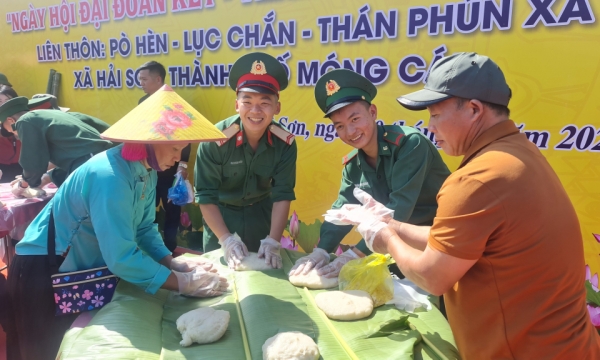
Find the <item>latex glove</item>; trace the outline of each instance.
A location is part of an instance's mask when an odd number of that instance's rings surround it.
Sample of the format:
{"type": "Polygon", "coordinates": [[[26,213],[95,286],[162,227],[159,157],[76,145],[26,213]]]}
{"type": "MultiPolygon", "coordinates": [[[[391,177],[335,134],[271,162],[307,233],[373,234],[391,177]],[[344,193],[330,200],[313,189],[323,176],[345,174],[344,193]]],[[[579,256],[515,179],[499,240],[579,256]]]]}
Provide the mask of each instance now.
{"type": "Polygon", "coordinates": [[[327,278],[331,278],[338,277],[341,270],[344,265],[350,261],[359,258],[359,255],[355,253],[351,248],[341,255],[328,265],[325,266],[319,269],[317,272],[318,275],[323,276],[327,278]]]}
{"type": "Polygon", "coordinates": [[[189,272],[199,268],[205,271],[210,271],[213,267],[213,263],[207,259],[198,256],[192,257],[184,256],[180,256],[172,259],[171,264],[171,270],[179,272],[189,272]]]}
{"type": "Polygon", "coordinates": [[[196,297],[209,297],[220,296],[228,289],[228,281],[215,272],[208,272],[196,267],[195,271],[187,272],[181,272],[173,271],[178,280],[179,294],[196,297]]]}
{"type": "Polygon", "coordinates": [[[353,188],[353,194],[357,200],[359,200],[363,205],[364,210],[373,216],[380,218],[381,221],[392,219],[394,214],[394,210],[388,208],[384,205],[376,200],[370,195],[364,191],[357,187],[353,188]]]}
{"type": "Polygon", "coordinates": [[[17,197],[29,198],[38,197],[45,195],[47,193],[43,190],[38,188],[24,187],[26,188],[21,187],[21,186],[20,182],[16,182],[12,187],[12,193],[17,197]]]}
{"type": "Polygon", "coordinates": [[[336,225],[357,225],[366,218],[371,216],[369,212],[361,205],[347,204],[338,209],[333,209],[327,210],[326,214],[323,215],[325,220],[336,225]]]}
{"type": "Polygon", "coordinates": [[[329,264],[330,257],[328,253],[324,250],[320,248],[315,248],[311,254],[307,256],[301,258],[297,260],[295,264],[290,271],[289,276],[295,275],[306,274],[312,269],[319,269],[328,264],[329,264]]]}
{"type": "Polygon", "coordinates": [[[11,187],[12,186],[16,183],[22,180],[22,175],[18,175],[14,177],[16,178],[10,182],[11,187]]]}
{"type": "Polygon", "coordinates": [[[373,252],[377,252],[373,248],[373,242],[378,232],[387,227],[387,224],[374,217],[370,217],[365,219],[364,221],[360,223],[356,229],[356,231],[360,233],[365,241],[368,248],[373,252]]]}
{"type": "Polygon", "coordinates": [[[428,293],[418,287],[413,283],[407,279],[400,280],[396,278],[393,279],[394,287],[394,298],[386,303],[389,304],[394,304],[398,309],[413,313],[416,308],[422,307],[429,311],[433,308],[428,298],[428,293]]]}
{"type": "Polygon", "coordinates": [[[265,239],[261,240],[261,245],[258,251],[258,258],[264,258],[267,265],[269,265],[273,268],[278,269],[282,267],[282,259],[280,253],[281,244],[269,236],[268,235],[265,239]]]}
{"type": "Polygon", "coordinates": [[[228,233],[223,236],[219,241],[222,247],[224,254],[225,259],[230,269],[236,269],[240,265],[242,260],[248,255],[248,251],[246,245],[242,241],[240,237],[236,233],[232,234],[228,233]]]}

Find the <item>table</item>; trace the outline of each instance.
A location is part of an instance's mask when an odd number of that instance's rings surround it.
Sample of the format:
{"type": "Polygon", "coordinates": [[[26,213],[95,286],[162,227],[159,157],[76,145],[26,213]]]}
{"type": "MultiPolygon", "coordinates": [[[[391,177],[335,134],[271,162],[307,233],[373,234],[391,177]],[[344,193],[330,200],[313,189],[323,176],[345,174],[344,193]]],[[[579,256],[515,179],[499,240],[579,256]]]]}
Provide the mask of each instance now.
{"type": "MultiPolygon", "coordinates": [[[[436,308],[411,314],[397,309],[392,305],[380,306],[369,318],[349,322],[328,320],[313,303],[314,296],[323,290],[310,290],[293,286],[287,279],[287,273],[297,258],[304,255],[287,249],[282,251],[284,269],[228,273],[231,292],[220,297],[204,299],[182,297],[172,292],[161,290],[155,295],[148,294],[138,287],[124,281],[120,282],[112,302],[96,313],[87,326],[70,329],[65,335],[58,356],[61,360],[78,359],[125,358],[130,359],[262,359],[262,345],[267,338],[284,331],[301,331],[316,340],[323,360],[353,359],[458,359],[459,355],[448,323],[436,308]],[[185,347],[178,345],[181,338],[175,324],[178,317],[187,311],[206,306],[228,311],[231,316],[228,329],[223,337],[215,343],[185,347]]],[[[216,250],[204,255],[218,264],[219,271],[227,271],[221,259],[222,251],[216,250]]]]}
{"type": "Polygon", "coordinates": [[[47,185],[44,189],[48,195],[40,198],[32,198],[28,199],[22,198],[16,198],[11,192],[11,187],[9,183],[0,183],[0,201],[4,204],[0,208],[0,236],[1,240],[0,247],[0,260],[6,258],[6,266],[10,264],[12,248],[11,238],[19,240],[23,237],[24,231],[29,224],[37,215],[54,195],[57,189],[54,185],[47,185]]]}

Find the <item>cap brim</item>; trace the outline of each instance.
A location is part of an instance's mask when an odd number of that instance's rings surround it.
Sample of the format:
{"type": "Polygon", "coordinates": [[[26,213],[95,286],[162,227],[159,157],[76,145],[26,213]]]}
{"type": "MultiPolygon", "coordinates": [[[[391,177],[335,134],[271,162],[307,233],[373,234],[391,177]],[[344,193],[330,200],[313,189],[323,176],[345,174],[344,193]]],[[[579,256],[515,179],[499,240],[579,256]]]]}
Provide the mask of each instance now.
{"type": "Polygon", "coordinates": [[[252,86],[250,87],[244,87],[238,90],[238,92],[248,92],[259,93],[264,94],[277,95],[275,92],[265,87],[259,86],[252,86]]]}
{"type": "Polygon", "coordinates": [[[396,99],[401,105],[410,110],[424,110],[429,106],[445,100],[453,96],[446,94],[437,92],[426,89],[423,89],[400,97],[396,99]]]}
{"type": "Polygon", "coordinates": [[[347,102],[343,102],[336,104],[329,109],[328,110],[324,116],[324,118],[329,118],[332,113],[342,108],[355,102],[356,101],[351,101],[347,102]]]}

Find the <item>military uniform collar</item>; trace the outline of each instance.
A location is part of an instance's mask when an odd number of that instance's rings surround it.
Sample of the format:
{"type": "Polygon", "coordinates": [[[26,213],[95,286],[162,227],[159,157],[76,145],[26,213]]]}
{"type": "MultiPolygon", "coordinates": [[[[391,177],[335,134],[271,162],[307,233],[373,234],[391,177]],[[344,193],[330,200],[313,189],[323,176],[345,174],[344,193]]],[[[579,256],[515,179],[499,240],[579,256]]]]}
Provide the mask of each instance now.
{"type": "MultiPolygon", "coordinates": [[[[242,145],[247,143],[247,138],[245,135],[244,130],[243,123],[240,116],[238,116],[234,123],[238,124],[240,129],[238,133],[235,135],[236,147],[242,146],[242,145]]],[[[273,142],[272,135],[267,126],[267,128],[259,140],[259,145],[255,153],[259,153],[264,150],[262,148],[267,146],[267,144],[273,147],[273,142]]],[[[270,127],[274,122],[272,119],[270,127]]]]}
{"type": "Polygon", "coordinates": [[[506,120],[495,125],[484,131],[480,136],[475,139],[467,151],[460,164],[459,169],[465,165],[482,149],[493,142],[507,136],[515,134],[520,132],[512,120],[506,120]]]}

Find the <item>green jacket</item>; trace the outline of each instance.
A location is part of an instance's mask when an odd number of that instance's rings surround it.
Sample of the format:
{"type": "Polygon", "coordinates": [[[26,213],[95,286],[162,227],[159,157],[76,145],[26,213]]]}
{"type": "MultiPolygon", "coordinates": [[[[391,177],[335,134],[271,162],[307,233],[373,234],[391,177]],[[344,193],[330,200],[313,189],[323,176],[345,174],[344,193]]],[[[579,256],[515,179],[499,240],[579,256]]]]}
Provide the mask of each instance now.
{"type": "MultiPolygon", "coordinates": [[[[437,209],[436,197],[441,186],[450,173],[436,148],[431,141],[414,128],[402,126],[385,125],[377,126],[378,148],[377,168],[373,169],[367,162],[363,151],[356,149],[342,159],[345,165],[342,174],[342,179],[338,199],[332,204],[332,209],[339,209],[345,204],[361,204],[353,195],[353,187],[358,187],[371,195],[378,201],[394,211],[394,219],[399,221],[417,225],[431,225],[437,209]]],[[[326,222],[321,226],[319,247],[332,253],[353,226],[339,226],[326,222]]],[[[362,252],[371,253],[362,239],[357,246],[362,252]]]]}
{"type": "MultiPolygon", "coordinates": [[[[291,201],[295,199],[294,193],[296,169],[297,148],[292,135],[273,121],[259,142],[260,143],[255,153],[249,145],[243,131],[243,126],[239,116],[235,115],[216,124],[217,127],[225,133],[228,139],[220,142],[201,143],[198,149],[194,176],[196,193],[196,202],[200,204],[215,204],[219,206],[224,221],[230,232],[237,232],[250,251],[258,251],[261,242],[269,233],[271,224],[272,204],[279,201],[291,201]]],[[[204,252],[220,248],[217,237],[205,222],[203,236],[204,252]]]]}
{"type": "Polygon", "coordinates": [[[40,185],[42,176],[47,170],[49,161],[57,166],[51,173],[52,181],[59,187],[67,176],[92,156],[113,146],[112,142],[100,138],[100,133],[93,127],[83,122],[76,116],[57,110],[36,110],[24,114],[15,124],[18,136],[22,143],[21,152],[19,162],[23,169],[23,179],[28,182],[30,186],[35,187],[40,185]]]}
{"type": "MultiPolygon", "coordinates": [[[[295,185],[297,149],[295,142],[290,144],[271,134],[268,129],[260,140],[255,154],[243,133],[243,126],[238,114],[215,124],[222,131],[235,125],[239,126],[239,130],[220,146],[217,142],[201,143],[198,148],[194,175],[196,194],[196,202],[200,204],[223,204],[237,206],[246,206],[270,197],[275,202],[295,199],[294,189],[295,185]]],[[[280,125],[274,122],[272,126],[282,129],[280,125]]]]}

